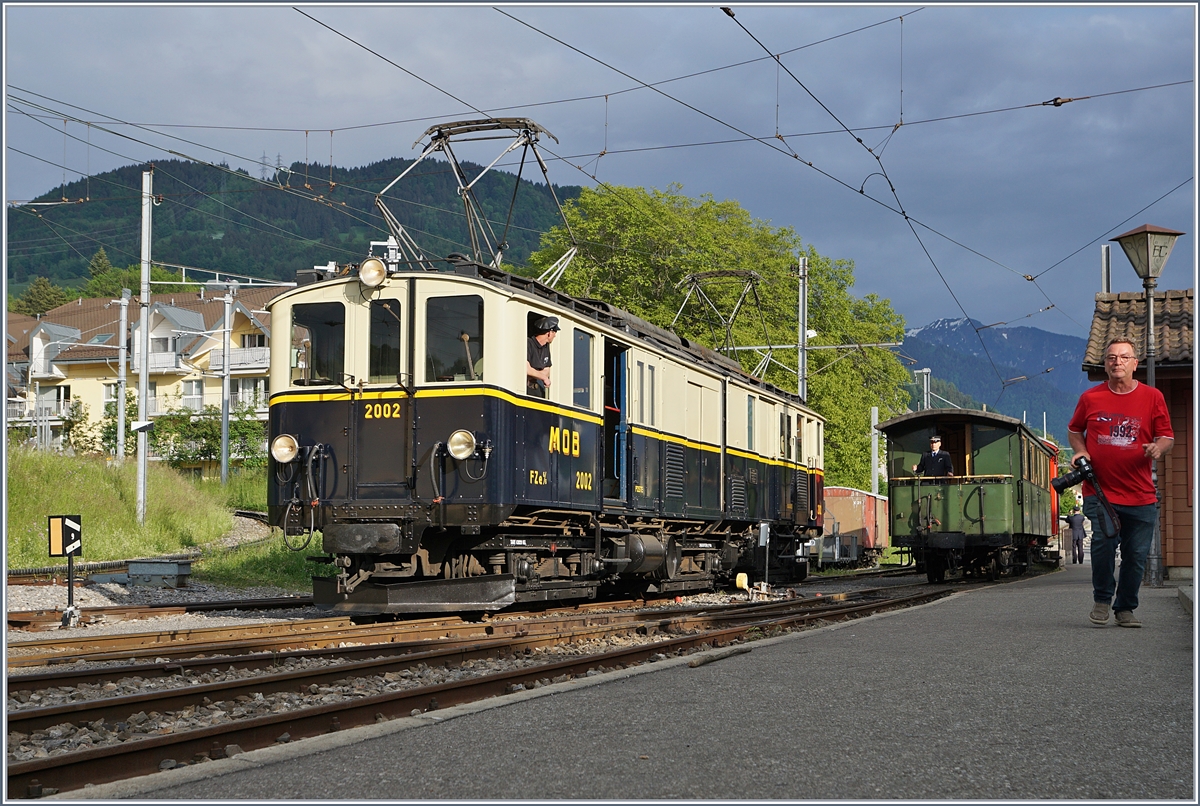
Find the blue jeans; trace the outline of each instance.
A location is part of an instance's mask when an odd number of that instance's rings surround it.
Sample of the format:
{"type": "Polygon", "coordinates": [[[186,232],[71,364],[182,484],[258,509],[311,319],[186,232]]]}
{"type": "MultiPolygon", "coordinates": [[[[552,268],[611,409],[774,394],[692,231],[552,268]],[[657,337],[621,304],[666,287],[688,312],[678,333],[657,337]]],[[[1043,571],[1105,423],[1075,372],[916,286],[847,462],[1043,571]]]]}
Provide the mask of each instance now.
{"type": "Polygon", "coordinates": [[[1113,528],[1097,496],[1088,496],[1083,499],[1083,511],[1092,523],[1091,554],[1094,602],[1112,603],[1113,611],[1132,611],[1138,607],[1138,593],[1143,576],[1158,514],[1157,504],[1138,506],[1112,505],[1122,524],[1118,535],[1108,536],[1113,528]],[[1115,555],[1119,545],[1121,556],[1119,576],[1114,585],[1115,555]]]}

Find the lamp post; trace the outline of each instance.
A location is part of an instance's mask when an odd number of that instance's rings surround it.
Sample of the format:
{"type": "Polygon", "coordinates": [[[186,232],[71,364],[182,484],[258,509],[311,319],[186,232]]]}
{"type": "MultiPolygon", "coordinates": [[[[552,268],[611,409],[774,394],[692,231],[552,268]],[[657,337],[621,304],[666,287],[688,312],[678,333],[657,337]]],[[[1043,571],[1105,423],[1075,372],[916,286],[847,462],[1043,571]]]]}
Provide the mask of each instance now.
{"type": "MultiPolygon", "coordinates": [[[[1157,281],[1169,257],[1177,238],[1186,233],[1146,224],[1112,239],[1120,244],[1138,276],[1142,279],[1146,298],[1146,377],[1148,386],[1155,387],[1156,337],[1154,315],[1154,298],[1157,281]]],[[[1153,587],[1161,587],[1163,583],[1160,518],[1156,518],[1155,525],[1147,569],[1148,584],[1153,587]]],[[[1158,499],[1157,461],[1152,466],[1152,477],[1158,499]]]]}

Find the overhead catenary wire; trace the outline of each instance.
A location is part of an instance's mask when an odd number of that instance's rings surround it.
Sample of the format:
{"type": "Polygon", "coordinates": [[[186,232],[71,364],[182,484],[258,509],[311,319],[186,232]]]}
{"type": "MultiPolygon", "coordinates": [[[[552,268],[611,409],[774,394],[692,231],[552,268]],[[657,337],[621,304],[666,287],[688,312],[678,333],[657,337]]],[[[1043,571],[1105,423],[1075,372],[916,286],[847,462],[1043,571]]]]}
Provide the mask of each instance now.
{"type": "MultiPolygon", "coordinates": [[[[1058,98],[1048,101],[1041,102],[1040,106],[1050,105],[1059,106],[1079,100],[1096,97],[1101,97],[1108,94],[1116,94],[1114,93],[1100,93],[1102,94],[1080,96],[1073,98],[1058,98]]],[[[942,234],[922,223],[913,219],[920,226],[944,237],[942,234]]],[[[1011,107],[1014,108],[1028,108],[1036,105],[1034,104],[1029,104],[1022,107],[1011,107]]],[[[617,151],[609,152],[607,148],[607,142],[606,144],[606,149],[603,153],[621,153],[617,151]]],[[[340,131],[344,129],[341,127],[335,127],[335,129],[330,129],[331,132],[335,130],[340,131]]],[[[987,112],[977,112],[975,113],[971,113],[971,115],[984,114],[987,112]]],[[[332,176],[332,158],[330,161],[330,166],[331,178],[332,176]]],[[[899,16],[901,28],[903,25],[903,21],[902,17],[899,16]]],[[[906,125],[915,125],[916,122],[911,122],[906,125]]],[[[997,265],[1002,266],[1004,265],[992,260],[997,265]]],[[[1008,267],[1003,267],[1010,271],[1015,271],[1008,267]]],[[[1172,86],[1169,84],[1165,85],[1155,85],[1158,86],[1172,86]]],[[[986,259],[991,260],[991,259],[980,255],[986,259]]],[[[949,117],[939,119],[951,119],[949,117]]],[[[968,115],[963,115],[962,117],[970,116],[968,115]]],[[[749,138],[758,140],[759,138],[749,138]]],[[[716,69],[725,69],[723,68],[713,68],[716,69]]],[[[1178,83],[1187,83],[1185,82],[1175,82],[1178,83]]],[[[636,90],[641,88],[632,88],[636,90]]],[[[1125,90],[1129,92],[1133,90],[1125,90]]],[[[876,24],[882,24],[881,22],[876,24]]],[[[755,60],[760,62],[761,60],[755,60]]],[[[957,115],[952,117],[958,117],[957,115]]],[[[961,246],[963,244],[957,244],[961,246]]],[[[980,254],[976,252],[975,254],[980,254]]]]}

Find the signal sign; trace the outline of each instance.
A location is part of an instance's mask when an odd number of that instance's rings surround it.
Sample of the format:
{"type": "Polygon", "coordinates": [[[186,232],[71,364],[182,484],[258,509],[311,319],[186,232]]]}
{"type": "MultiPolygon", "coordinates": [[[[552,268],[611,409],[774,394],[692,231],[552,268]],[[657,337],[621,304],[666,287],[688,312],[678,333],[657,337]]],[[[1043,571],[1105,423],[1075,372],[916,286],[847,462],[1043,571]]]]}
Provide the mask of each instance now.
{"type": "Polygon", "coordinates": [[[82,556],[81,515],[48,516],[49,557],[69,557],[82,556]]]}

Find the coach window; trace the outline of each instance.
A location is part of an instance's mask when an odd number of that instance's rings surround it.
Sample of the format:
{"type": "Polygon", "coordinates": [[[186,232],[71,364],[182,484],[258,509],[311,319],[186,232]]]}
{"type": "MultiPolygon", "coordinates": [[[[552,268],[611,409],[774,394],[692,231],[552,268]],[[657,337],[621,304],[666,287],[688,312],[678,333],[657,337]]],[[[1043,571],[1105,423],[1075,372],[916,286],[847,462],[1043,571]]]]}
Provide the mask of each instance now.
{"type": "Polygon", "coordinates": [[[450,297],[434,297],[427,300],[426,317],[426,382],[483,381],[483,360],[484,354],[483,331],[484,304],[482,298],[477,295],[450,297]]]}
{"type": "Polygon", "coordinates": [[[369,383],[401,383],[400,374],[400,305],[398,300],[392,299],[372,300],[370,312],[369,383]]]}
{"type": "Polygon", "coordinates": [[[575,406],[591,409],[592,361],[592,351],[593,335],[575,328],[573,342],[573,402],[575,406]]]}
{"type": "Polygon", "coordinates": [[[754,416],[755,398],[751,395],[747,395],[747,450],[754,451],[754,416]]]}
{"type": "Polygon", "coordinates": [[[645,409],[645,363],[642,361],[636,361],[636,386],[637,408],[637,423],[646,424],[645,409]]]}
{"type": "Polygon", "coordinates": [[[344,358],[345,308],[340,302],[298,304],[292,307],[292,346],[291,379],[293,384],[298,386],[329,385],[342,383],[344,379],[344,358]]]}
{"type": "Polygon", "coordinates": [[[656,406],[656,368],[652,365],[647,365],[648,379],[648,389],[647,404],[649,417],[647,425],[656,426],[656,420],[655,416],[656,406]]]}

